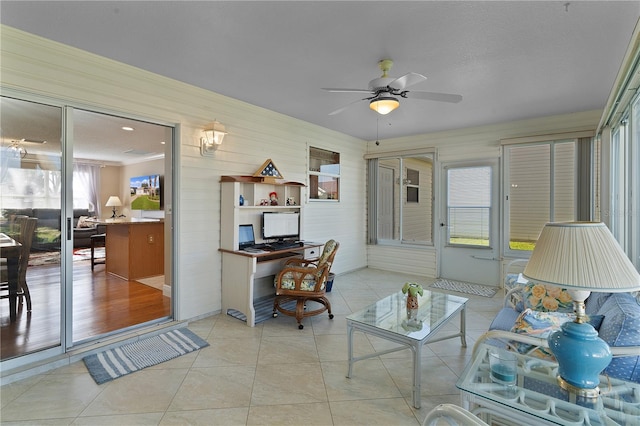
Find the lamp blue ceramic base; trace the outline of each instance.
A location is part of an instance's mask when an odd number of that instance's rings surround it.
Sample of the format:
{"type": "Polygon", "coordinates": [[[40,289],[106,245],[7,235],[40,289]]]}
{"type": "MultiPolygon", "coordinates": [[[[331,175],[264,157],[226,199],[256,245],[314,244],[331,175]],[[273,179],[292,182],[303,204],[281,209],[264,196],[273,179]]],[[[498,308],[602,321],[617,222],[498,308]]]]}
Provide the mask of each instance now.
{"type": "Polygon", "coordinates": [[[560,385],[568,391],[590,397],[597,396],[600,374],[610,363],[612,356],[609,346],[599,337],[597,331],[588,323],[567,322],[562,325],[561,330],[554,333],[548,339],[549,347],[559,364],[558,368],[560,385]]]}

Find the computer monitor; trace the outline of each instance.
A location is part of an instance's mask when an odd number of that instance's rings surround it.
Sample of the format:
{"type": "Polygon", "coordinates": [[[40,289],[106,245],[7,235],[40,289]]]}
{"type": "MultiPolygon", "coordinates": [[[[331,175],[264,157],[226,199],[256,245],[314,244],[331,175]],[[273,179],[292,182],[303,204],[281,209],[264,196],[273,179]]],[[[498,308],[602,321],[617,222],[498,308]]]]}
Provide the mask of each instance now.
{"type": "Polygon", "coordinates": [[[264,240],[274,239],[278,240],[291,239],[299,239],[299,213],[295,212],[263,212],[262,219],[262,235],[264,240]]]}
{"type": "Polygon", "coordinates": [[[251,224],[245,224],[243,225],[239,225],[239,249],[241,250],[248,247],[255,245],[255,239],[253,225],[251,224]]]}

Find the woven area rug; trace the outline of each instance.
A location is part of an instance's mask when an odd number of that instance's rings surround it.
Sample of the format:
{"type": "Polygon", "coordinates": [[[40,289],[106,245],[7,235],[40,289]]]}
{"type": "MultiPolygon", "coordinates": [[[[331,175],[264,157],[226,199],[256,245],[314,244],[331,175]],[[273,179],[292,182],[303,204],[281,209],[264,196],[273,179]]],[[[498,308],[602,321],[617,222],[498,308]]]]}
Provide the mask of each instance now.
{"type": "MultiPolygon", "coordinates": [[[[91,248],[83,248],[81,249],[74,249],[73,256],[73,261],[90,260],[91,258],[91,248]]],[[[94,259],[105,259],[105,247],[96,247],[94,250],[94,259]]]]}
{"type": "Polygon", "coordinates": [[[464,282],[446,279],[437,279],[430,287],[469,294],[491,298],[496,294],[498,288],[494,287],[464,282]]]}
{"type": "MultiPolygon", "coordinates": [[[[273,311],[274,297],[269,297],[260,300],[254,301],[255,319],[255,324],[263,322],[269,319],[273,318],[273,311]]],[[[246,315],[241,312],[234,309],[229,309],[227,312],[228,315],[238,319],[246,322],[246,315]]],[[[288,309],[295,309],[295,301],[291,301],[281,305],[288,309]]]]}
{"type": "MultiPolygon", "coordinates": [[[[60,251],[53,251],[49,252],[34,252],[30,253],[28,264],[30,266],[39,266],[60,264],[61,259],[61,255],[60,251]]],[[[73,254],[73,262],[77,261],[90,260],[90,248],[81,248],[79,249],[74,249],[73,254]]],[[[96,247],[94,256],[96,259],[105,257],[105,247],[96,247]]]]}
{"type": "Polygon", "coordinates": [[[182,328],[146,338],[95,354],[84,357],[83,361],[96,383],[101,384],[140,370],[178,357],[210,345],[207,342],[186,328],[182,328]]]}

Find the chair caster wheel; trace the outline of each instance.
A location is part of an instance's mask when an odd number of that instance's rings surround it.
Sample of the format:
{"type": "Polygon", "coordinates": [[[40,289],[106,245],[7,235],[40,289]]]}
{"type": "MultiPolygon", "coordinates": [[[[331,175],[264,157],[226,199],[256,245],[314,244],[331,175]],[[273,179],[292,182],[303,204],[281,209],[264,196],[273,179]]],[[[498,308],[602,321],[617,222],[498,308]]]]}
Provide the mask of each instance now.
{"type": "Polygon", "coordinates": [[[278,317],[278,313],[274,313],[272,314],[273,318],[277,318],[278,317]]]}
{"type": "Polygon", "coordinates": [[[301,330],[305,327],[301,324],[299,324],[298,328],[301,330]]]}
{"type": "Polygon", "coordinates": [[[333,319],[334,317],[334,315],[333,314],[329,314],[329,319],[333,319]]]}

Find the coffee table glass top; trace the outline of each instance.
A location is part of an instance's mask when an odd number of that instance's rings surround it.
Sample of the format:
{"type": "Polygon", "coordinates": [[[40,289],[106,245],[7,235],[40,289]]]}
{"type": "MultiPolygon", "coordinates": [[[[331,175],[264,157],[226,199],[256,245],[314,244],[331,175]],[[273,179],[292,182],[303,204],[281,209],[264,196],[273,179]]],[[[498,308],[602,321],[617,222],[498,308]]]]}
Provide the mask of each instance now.
{"type": "Polygon", "coordinates": [[[400,292],[395,293],[376,302],[355,313],[347,316],[347,320],[384,330],[416,340],[422,340],[430,334],[432,330],[436,329],[464,306],[468,299],[463,297],[425,290],[423,295],[419,297],[419,309],[415,320],[407,320],[406,302],[407,296],[400,292]]]}
{"type": "Polygon", "coordinates": [[[473,399],[482,406],[482,399],[508,407],[516,412],[524,412],[556,424],[568,424],[615,425],[638,424],[640,417],[640,384],[602,376],[600,386],[601,395],[597,398],[584,398],[570,394],[559,386],[557,380],[557,363],[517,353],[518,361],[517,382],[513,387],[491,382],[488,355],[489,345],[482,343],[456,384],[460,390],[481,397],[473,399]]]}

